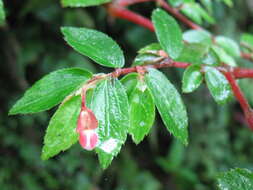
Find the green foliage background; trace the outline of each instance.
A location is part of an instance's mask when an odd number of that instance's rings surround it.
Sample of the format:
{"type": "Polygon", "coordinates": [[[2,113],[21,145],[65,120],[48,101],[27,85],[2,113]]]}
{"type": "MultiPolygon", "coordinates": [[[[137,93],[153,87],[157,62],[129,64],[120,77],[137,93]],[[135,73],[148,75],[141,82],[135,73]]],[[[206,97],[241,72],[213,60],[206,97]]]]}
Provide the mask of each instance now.
{"type": "MultiPolygon", "coordinates": [[[[234,167],[253,169],[253,136],[242,122],[242,113],[237,103],[233,102],[225,106],[218,106],[212,99],[208,91],[204,85],[191,95],[182,95],[189,114],[190,139],[189,145],[185,147],[173,139],[167,132],[159,117],[156,121],[151,133],[138,147],[129,139],[119,155],[108,169],[103,171],[98,164],[96,156],[92,153],[82,150],[78,144],[69,150],[48,161],[41,161],[40,156],[44,134],[50,118],[55,110],[33,115],[7,117],[8,110],[27,88],[44,75],[59,68],[74,67],[81,67],[96,72],[107,72],[111,70],[94,64],[92,61],[74,52],[64,41],[60,32],[60,26],[66,26],[87,27],[96,29],[106,33],[118,42],[124,51],[129,66],[136,55],[136,51],[143,46],[156,41],[155,34],[126,21],[110,19],[102,7],[63,9],[58,1],[47,0],[41,1],[36,0],[10,1],[5,0],[4,4],[8,24],[0,28],[0,103],[0,184],[1,190],[35,190],[50,189],[54,190],[113,189],[117,190],[126,189],[137,190],[180,189],[210,190],[215,188],[215,177],[218,172],[227,170],[234,167]]],[[[217,23],[213,26],[206,27],[216,34],[223,34],[238,40],[241,32],[248,32],[253,33],[253,6],[251,0],[235,0],[234,8],[230,9],[221,3],[214,3],[214,13],[217,23]]],[[[163,70],[177,87],[181,89],[182,70],[172,69],[163,70]]],[[[252,80],[244,80],[240,82],[252,105],[253,103],[253,89],[252,80]]],[[[155,5],[150,3],[130,7],[144,15],[149,16],[155,5]]],[[[242,66],[253,67],[252,63],[240,60],[242,66]]]]}

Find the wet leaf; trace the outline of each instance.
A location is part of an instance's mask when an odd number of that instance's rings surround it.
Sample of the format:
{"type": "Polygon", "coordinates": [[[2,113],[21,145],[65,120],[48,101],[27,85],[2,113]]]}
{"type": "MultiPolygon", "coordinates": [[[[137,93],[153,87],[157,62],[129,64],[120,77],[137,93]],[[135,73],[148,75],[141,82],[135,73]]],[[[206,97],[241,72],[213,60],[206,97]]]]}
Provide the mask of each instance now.
{"type": "Polygon", "coordinates": [[[87,56],[99,64],[108,67],[116,68],[123,67],[124,65],[124,58],[122,50],[120,48],[115,41],[113,41],[110,37],[105,34],[95,30],[85,28],[69,27],[62,27],[61,30],[64,35],[64,38],[69,45],[75,49],[75,50],[84,55],[87,56]]]}
{"type": "Polygon", "coordinates": [[[160,9],[156,9],[152,14],[152,22],[154,23],[155,29],[156,34],[159,42],[160,42],[162,48],[167,52],[169,56],[173,59],[177,58],[180,54],[183,48],[182,35],[181,29],[180,28],[177,22],[174,18],[170,16],[164,11],[160,9]]]}
{"type": "Polygon", "coordinates": [[[188,133],[187,129],[188,125],[188,120],[186,110],[183,102],[178,92],[174,86],[170,82],[163,73],[155,69],[149,69],[147,74],[145,78],[147,83],[148,87],[153,95],[155,104],[162,118],[162,119],[168,130],[170,132],[184,144],[187,145],[188,143],[188,133]]]}
{"type": "Polygon", "coordinates": [[[114,156],[116,156],[120,151],[121,147],[124,143],[126,139],[129,127],[129,108],[127,95],[125,89],[120,82],[116,79],[109,79],[101,82],[95,89],[93,93],[91,101],[88,105],[94,113],[99,123],[98,129],[99,142],[96,149],[99,159],[102,168],[107,168],[111,162],[114,156]]]}
{"type": "Polygon", "coordinates": [[[138,74],[136,73],[131,73],[126,75],[120,80],[121,82],[124,86],[126,90],[127,95],[130,96],[131,93],[135,88],[138,82],[137,77],[138,79],[138,74]]]}
{"type": "Polygon", "coordinates": [[[45,76],[34,84],[31,88],[27,90],[22,98],[16,102],[16,103],[11,109],[9,113],[10,115],[18,114],[22,114],[39,112],[44,111],[58,104],[68,95],[78,88],[93,76],[91,73],[85,70],[77,68],[70,68],[68,69],[64,69],[53,72],[45,76]]]}
{"type": "Polygon", "coordinates": [[[65,7],[82,7],[95,6],[110,2],[113,0],[61,0],[61,4],[65,7]]]}
{"type": "Polygon", "coordinates": [[[157,51],[162,50],[161,45],[158,43],[154,43],[150,44],[146,46],[138,51],[139,54],[144,54],[152,52],[156,52],[157,51]]]}
{"type": "Polygon", "coordinates": [[[130,126],[129,133],[131,134],[133,141],[138,145],[149,132],[154,122],[155,116],[155,105],[151,94],[149,90],[144,82],[139,80],[135,88],[131,93],[129,97],[130,117],[130,126]]]}
{"type": "Polygon", "coordinates": [[[188,93],[192,92],[198,88],[203,81],[203,76],[201,72],[200,73],[201,67],[200,65],[190,65],[185,71],[183,77],[183,83],[182,90],[184,93],[188,93]]]}
{"type": "Polygon", "coordinates": [[[253,188],[253,173],[250,171],[246,169],[235,168],[237,169],[233,169],[227,172],[224,172],[218,175],[217,180],[218,178],[218,186],[220,190],[252,190],[253,188]]]}
{"type": "Polygon", "coordinates": [[[238,44],[233,40],[229,38],[222,36],[217,36],[215,39],[216,44],[217,44],[221,47],[230,55],[235,57],[239,57],[240,55],[240,50],[238,44]]]}
{"type": "Polygon", "coordinates": [[[78,115],[79,115],[81,104],[81,97],[79,96],[74,96],[63,104],[59,106],[58,110],[55,113],[51,119],[44,138],[44,144],[42,152],[42,159],[45,160],[51,157],[56,155],[61,151],[65,151],[78,141],[78,135],[76,131],[78,115]]]}
{"type": "Polygon", "coordinates": [[[155,63],[159,60],[161,60],[159,56],[151,54],[139,54],[135,59],[132,65],[133,66],[142,65],[146,65],[155,63]]]}
{"type": "Polygon", "coordinates": [[[208,88],[209,89],[211,94],[215,100],[218,104],[224,104],[228,102],[232,96],[231,88],[229,84],[229,83],[225,77],[220,71],[213,67],[205,67],[205,78],[208,88]]]}
{"type": "Polygon", "coordinates": [[[225,63],[233,67],[237,66],[236,62],[235,61],[232,56],[228,55],[228,53],[226,53],[226,52],[223,48],[216,46],[218,45],[214,45],[213,44],[212,49],[216,54],[219,57],[220,61],[220,62],[225,63]]]}

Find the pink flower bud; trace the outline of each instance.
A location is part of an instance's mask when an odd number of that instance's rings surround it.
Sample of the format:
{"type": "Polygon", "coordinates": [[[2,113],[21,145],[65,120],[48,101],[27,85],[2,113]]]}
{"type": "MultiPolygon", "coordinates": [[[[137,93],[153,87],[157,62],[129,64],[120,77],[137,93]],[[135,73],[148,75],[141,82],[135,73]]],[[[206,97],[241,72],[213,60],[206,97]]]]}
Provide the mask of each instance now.
{"type": "Polygon", "coordinates": [[[91,150],[95,148],[98,142],[98,136],[95,130],[84,130],[80,132],[79,141],[80,145],[85,149],[87,150],[91,150]]]}
{"type": "Polygon", "coordinates": [[[98,122],[94,114],[90,109],[86,108],[82,110],[81,111],[78,119],[77,128],[78,129],[76,129],[78,133],[82,132],[84,130],[89,130],[96,129],[98,126],[98,122]]]}

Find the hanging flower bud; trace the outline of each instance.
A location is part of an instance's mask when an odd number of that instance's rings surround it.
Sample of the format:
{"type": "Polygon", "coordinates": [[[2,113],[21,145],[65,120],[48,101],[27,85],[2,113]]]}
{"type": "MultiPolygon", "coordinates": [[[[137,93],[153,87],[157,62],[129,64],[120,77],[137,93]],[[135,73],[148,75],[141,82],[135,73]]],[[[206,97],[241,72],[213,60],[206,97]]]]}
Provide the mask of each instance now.
{"type": "Polygon", "coordinates": [[[94,114],[91,110],[86,107],[82,109],[79,116],[77,125],[77,129],[76,129],[78,133],[79,133],[84,130],[88,130],[95,129],[98,127],[98,122],[94,114]]]}
{"type": "Polygon", "coordinates": [[[91,150],[95,148],[98,142],[98,136],[95,130],[84,130],[79,133],[79,142],[82,147],[87,150],[91,150]]]}

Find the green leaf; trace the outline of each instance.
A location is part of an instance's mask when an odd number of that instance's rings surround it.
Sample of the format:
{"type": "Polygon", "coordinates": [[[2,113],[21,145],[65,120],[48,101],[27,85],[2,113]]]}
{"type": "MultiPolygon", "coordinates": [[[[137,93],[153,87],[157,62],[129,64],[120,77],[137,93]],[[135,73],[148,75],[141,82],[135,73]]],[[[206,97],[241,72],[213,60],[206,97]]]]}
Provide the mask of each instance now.
{"type": "Polygon", "coordinates": [[[215,100],[218,104],[224,104],[228,102],[232,96],[231,88],[229,84],[229,83],[225,77],[220,71],[213,67],[205,67],[205,78],[208,88],[209,89],[211,94],[215,100]]]}
{"type": "Polygon", "coordinates": [[[53,156],[57,155],[60,151],[64,151],[71,147],[72,145],[76,143],[78,139],[78,135],[75,130],[77,123],[78,116],[80,111],[81,103],[81,97],[79,96],[75,96],[63,103],[58,109],[55,113],[51,119],[44,138],[44,144],[42,152],[42,159],[45,160],[53,156]]]}
{"type": "Polygon", "coordinates": [[[110,2],[113,0],[61,0],[61,4],[65,7],[82,7],[95,6],[110,2]]]}
{"type": "Polygon", "coordinates": [[[213,66],[219,66],[220,64],[220,59],[216,53],[211,49],[210,49],[208,53],[208,54],[205,55],[202,61],[203,64],[205,64],[213,66]]]}
{"type": "Polygon", "coordinates": [[[186,110],[183,102],[179,94],[176,89],[170,82],[163,73],[155,69],[149,69],[148,72],[145,77],[148,87],[153,95],[155,104],[162,118],[162,119],[168,130],[170,132],[184,144],[187,145],[188,143],[188,130],[187,132],[188,120],[186,110]]]}
{"type": "Polygon", "coordinates": [[[203,76],[201,72],[200,73],[201,67],[200,65],[190,65],[185,71],[183,77],[183,83],[182,90],[184,93],[188,93],[192,92],[198,88],[203,81],[203,76]]]}
{"type": "Polygon", "coordinates": [[[5,15],[4,6],[2,0],[0,0],[0,25],[3,25],[5,22],[5,15]]]}
{"type": "Polygon", "coordinates": [[[61,30],[64,35],[64,38],[69,45],[75,49],[75,50],[84,55],[87,56],[99,64],[108,67],[116,68],[123,67],[124,65],[124,58],[122,50],[120,48],[115,41],[114,41],[109,37],[105,34],[94,30],[85,28],[69,27],[62,27],[61,30]]]}
{"type": "Polygon", "coordinates": [[[217,36],[215,39],[216,44],[217,44],[221,47],[230,55],[235,57],[239,57],[240,55],[240,51],[239,47],[235,41],[229,38],[222,36],[217,36]]]}
{"type": "Polygon", "coordinates": [[[119,81],[124,85],[127,95],[130,96],[130,95],[135,88],[138,82],[137,77],[138,79],[138,74],[136,73],[131,73],[126,75],[119,81]]]}
{"type": "Polygon", "coordinates": [[[160,42],[161,46],[168,54],[172,59],[178,58],[183,48],[182,35],[181,29],[175,19],[167,14],[166,12],[160,9],[156,9],[152,14],[152,22],[154,23],[155,29],[156,34],[159,42],[160,42]]]}
{"type": "Polygon", "coordinates": [[[140,54],[144,54],[149,53],[156,52],[160,50],[162,50],[161,45],[158,43],[154,43],[150,44],[144,47],[137,52],[140,54]]]}
{"type": "Polygon", "coordinates": [[[198,10],[198,4],[194,3],[184,3],[181,9],[179,10],[185,15],[195,22],[199,24],[202,24],[202,17],[198,10]]]}
{"type": "Polygon", "coordinates": [[[220,190],[252,190],[253,188],[253,173],[250,171],[246,169],[235,168],[237,169],[235,169],[230,170],[230,171],[219,174],[217,178],[218,180],[218,186],[220,190]]]}
{"type": "Polygon", "coordinates": [[[204,30],[189,30],[183,33],[183,40],[189,43],[204,43],[208,45],[211,45],[212,41],[212,37],[210,33],[204,30]]]}
{"type": "Polygon", "coordinates": [[[197,63],[201,63],[201,61],[205,54],[208,53],[209,47],[209,46],[203,43],[191,43],[189,44],[185,44],[182,52],[178,58],[174,60],[181,62],[187,62],[195,64],[197,63]]]}
{"type": "Polygon", "coordinates": [[[130,126],[129,133],[131,134],[133,141],[137,144],[139,144],[149,132],[154,122],[155,116],[155,105],[151,94],[144,81],[139,80],[138,83],[135,88],[131,93],[129,98],[130,114],[130,126]]]}
{"type": "Polygon", "coordinates": [[[22,98],[16,102],[16,103],[11,109],[9,113],[10,115],[19,114],[23,114],[39,112],[44,111],[58,104],[68,95],[78,88],[93,76],[91,73],[85,70],[77,68],[69,68],[67,69],[62,69],[51,73],[45,76],[34,84],[31,88],[27,90],[22,98]]]}
{"type": "Polygon", "coordinates": [[[241,37],[241,43],[247,45],[253,52],[253,35],[248,33],[243,33],[241,37]]]}
{"type": "Polygon", "coordinates": [[[143,65],[147,65],[155,63],[160,60],[160,62],[163,58],[160,57],[156,55],[152,54],[139,54],[135,59],[132,65],[132,66],[143,65]]]}
{"type": "Polygon", "coordinates": [[[114,156],[116,156],[120,151],[121,147],[124,143],[126,139],[129,127],[129,108],[127,95],[125,90],[121,83],[116,79],[102,81],[95,89],[93,93],[91,101],[88,106],[92,109],[98,120],[99,124],[98,129],[99,143],[95,151],[98,153],[99,160],[102,168],[107,168],[111,162],[114,156]]]}
{"type": "Polygon", "coordinates": [[[216,53],[220,60],[220,62],[225,63],[231,66],[232,67],[238,66],[237,65],[235,61],[232,56],[228,55],[224,49],[219,47],[215,45],[213,45],[212,48],[212,50],[216,53]]]}

